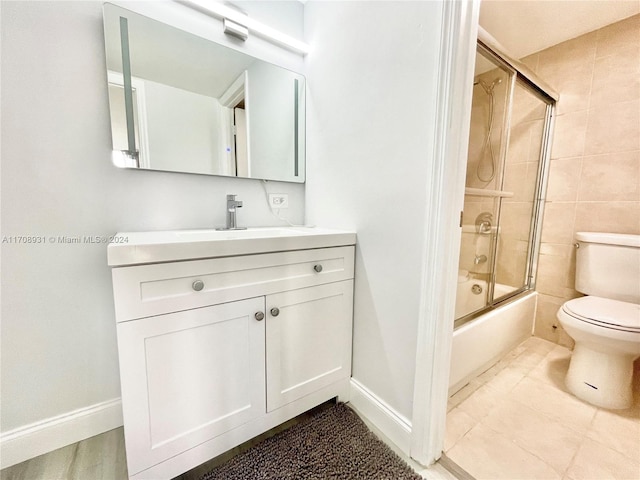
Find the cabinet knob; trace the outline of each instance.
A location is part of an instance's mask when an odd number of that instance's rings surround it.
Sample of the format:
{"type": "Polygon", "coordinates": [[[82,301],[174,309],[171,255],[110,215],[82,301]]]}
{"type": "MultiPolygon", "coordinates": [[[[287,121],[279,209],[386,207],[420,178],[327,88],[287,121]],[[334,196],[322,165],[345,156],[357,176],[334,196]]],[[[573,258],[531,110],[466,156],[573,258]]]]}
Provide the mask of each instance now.
{"type": "Polygon", "coordinates": [[[271,315],[275,317],[279,315],[280,312],[278,308],[276,307],[275,307],[270,310],[271,315]]]}
{"type": "Polygon", "coordinates": [[[323,268],[321,264],[315,264],[313,268],[315,272],[319,273],[322,272],[323,268]]]}
{"type": "Polygon", "coordinates": [[[258,321],[262,321],[264,319],[265,315],[263,312],[260,311],[255,313],[255,319],[258,321]]]}
{"type": "Polygon", "coordinates": [[[204,286],[204,282],[201,280],[197,280],[193,282],[192,286],[193,290],[198,291],[199,291],[203,290],[204,286]]]}

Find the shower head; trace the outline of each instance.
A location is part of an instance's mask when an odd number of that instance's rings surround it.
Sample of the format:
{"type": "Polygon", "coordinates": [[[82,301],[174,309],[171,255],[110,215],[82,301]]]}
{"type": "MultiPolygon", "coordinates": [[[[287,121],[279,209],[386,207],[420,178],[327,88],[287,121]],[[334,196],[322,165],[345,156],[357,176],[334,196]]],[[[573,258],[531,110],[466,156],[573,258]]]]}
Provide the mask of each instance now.
{"type": "Polygon", "coordinates": [[[495,79],[489,84],[483,80],[478,80],[474,82],[474,86],[479,84],[487,94],[491,94],[496,85],[500,84],[503,80],[499,77],[495,79]]]}

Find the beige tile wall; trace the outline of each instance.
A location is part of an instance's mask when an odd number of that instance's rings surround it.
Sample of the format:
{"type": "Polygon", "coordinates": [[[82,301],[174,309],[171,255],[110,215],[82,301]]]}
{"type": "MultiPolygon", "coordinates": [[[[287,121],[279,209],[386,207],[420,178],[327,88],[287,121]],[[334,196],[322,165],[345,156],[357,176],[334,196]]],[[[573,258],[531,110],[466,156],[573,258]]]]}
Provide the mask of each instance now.
{"type": "Polygon", "coordinates": [[[572,347],[572,340],[562,330],[556,319],[556,310],[567,300],[581,295],[574,290],[575,272],[575,231],[595,231],[640,234],[640,14],[547,49],[524,59],[525,63],[560,92],[553,143],[539,264],[537,289],[540,295],[535,330],[537,336],[572,347]]]}

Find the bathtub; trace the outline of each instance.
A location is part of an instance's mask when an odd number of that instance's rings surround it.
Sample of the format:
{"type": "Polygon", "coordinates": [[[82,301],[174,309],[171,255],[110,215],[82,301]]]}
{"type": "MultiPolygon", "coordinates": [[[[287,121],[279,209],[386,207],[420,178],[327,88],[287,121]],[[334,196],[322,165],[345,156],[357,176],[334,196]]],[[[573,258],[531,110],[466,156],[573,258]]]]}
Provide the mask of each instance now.
{"type": "MultiPolygon", "coordinates": [[[[488,286],[486,281],[472,278],[468,273],[462,270],[459,274],[455,310],[455,318],[457,319],[463,316],[481,309],[486,306],[486,297],[488,293],[488,286]]],[[[498,298],[513,291],[514,288],[506,285],[496,284],[494,288],[494,298],[498,298]]]]}
{"type": "MultiPolygon", "coordinates": [[[[452,346],[449,389],[449,395],[453,394],[482,372],[489,368],[513,348],[532,335],[537,298],[537,293],[532,291],[519,296],[514,300],[487,312],[454,330],[452,346]]],[[[458,284],[458,294],[456,300],[456,318],[481,308],[485,305],[485,297],[488,286],[486,282],[471,278],[461,279],[458,284]],[[482,294],[474,294],[472,290],[474,284],[482,289],[482,294]]],[[[495,284],[496,298],[510,292],[512,287],[495,284]]]]}

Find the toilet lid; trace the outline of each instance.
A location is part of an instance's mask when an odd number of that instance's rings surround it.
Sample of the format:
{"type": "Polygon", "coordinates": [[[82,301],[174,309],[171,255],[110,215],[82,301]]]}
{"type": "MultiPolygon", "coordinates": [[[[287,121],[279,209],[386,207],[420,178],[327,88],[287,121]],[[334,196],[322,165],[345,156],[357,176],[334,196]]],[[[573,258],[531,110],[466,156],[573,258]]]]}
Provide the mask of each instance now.
{"type": "Polygon", "coordinates": [[[567,313],[581,320],[600,325],[605,327],[640,332],[640,305],[631,303],[591,296],[580,297],[569,301],[564,304],[564,308],[567,313]]]}

